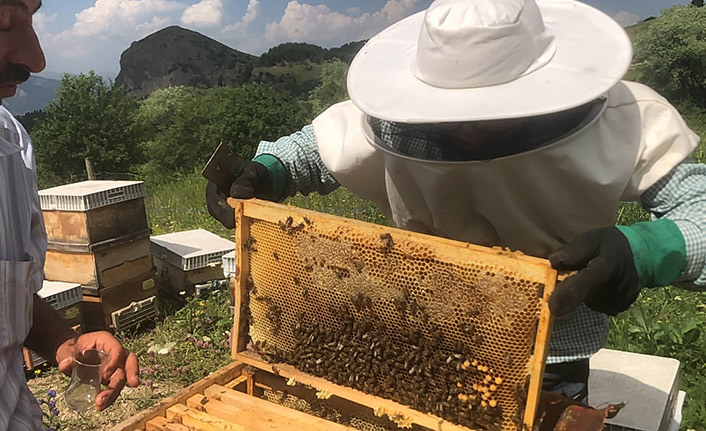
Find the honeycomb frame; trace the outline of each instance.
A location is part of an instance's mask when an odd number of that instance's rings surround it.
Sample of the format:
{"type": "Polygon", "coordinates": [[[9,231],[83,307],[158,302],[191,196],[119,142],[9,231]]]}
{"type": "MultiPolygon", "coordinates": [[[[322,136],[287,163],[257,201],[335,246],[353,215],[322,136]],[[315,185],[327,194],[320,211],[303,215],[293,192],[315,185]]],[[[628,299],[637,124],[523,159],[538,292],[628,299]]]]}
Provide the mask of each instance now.
{"type": "MultiPolygon", "coordinates": [[[[393,412],[419,425],[441,430],[471,430],[430,412],[421,412],[403,403],[338,384],[286,364],[273,363],[271,357],[252,347],[251,340],[277,351],[291,351],[297,347],[293,334],[301,315],[308,311],[323,326],[341,329],[341,318],[336,310],[347,309],[356,320],[368,312],[383,322],[395,345],[400,344],[395,334],[405,325],[415,325],[424,337],[439,336],[428,331],[429,324],[439,328],[443,351],[453,352],[452,343],[462,343],[474,359],[471,371],[481,375],[467,379],[477,382],[483,395],[495,396],[503,408],[500,425],[472,429],[520,430],[534,428],[552,320],[547,303],[556,282],[557,274],[547,260],[510,252],[359,221],[264,201],[228,199],[235,212],[236,269],[233,283],[235,306],[232,358],[270,372],[287,369],[292,377],[318,389],[388,413],[393,412]],[[405,304],[424,304],[425,319],[418,318],[421,312],[396,306],[402,297],[405,304]],[[476,335],[467,334],[462,322],[467,322],[476,335]],[[490,392],[488,387],[502,380],[504,384],[490,392]],[[488,384],[481,386],[484,373],[488,384]],[[474,309],[466,315],[461,310],[474,309]]],[[[461,366],[467,371],[467,359],[461,366]]],[[[428,373],[426,379],[435,380],[428,373]]]]}

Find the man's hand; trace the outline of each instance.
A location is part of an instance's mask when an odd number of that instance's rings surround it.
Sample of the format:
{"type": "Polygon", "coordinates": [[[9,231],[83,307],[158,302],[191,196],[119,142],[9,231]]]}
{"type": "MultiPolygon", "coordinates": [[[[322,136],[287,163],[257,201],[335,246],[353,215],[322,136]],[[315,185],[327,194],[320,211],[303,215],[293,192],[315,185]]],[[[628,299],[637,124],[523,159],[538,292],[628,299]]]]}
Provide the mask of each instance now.
{"type": "Polygon", "coordinates": [[[553,314],[562,317],[584,301],[592,310],[614,315],[628,308],[636,299],[639,293],[638,274],[633,259],[633,253],[627,238],[615,227],[606,227],[587,232],[574,239],[549,256],[549,260],[554,268],[561,271],[579,270],[577,274],[569,277],[558,283],[549,301],[549,306],[553,314]]]}
{"type": "Polygon", "coordinates": [[[102,410],[111,405],[115,400],[126,383],[131,387],[139,386],[139,365],[136,355],[123,347],[119,341],[111,334],[105,331],[99,331],[83,334],[62,343],[57,350],[56,359],[60,371],[70,376],[74,365],[72,355],[73,351],[94,348],[102,350],[109,354],[109,360],[103,372],[103,384],[107,387],[96,398],[96,410],[102,410]]]}
{"type": "Polygon", "coordinates": [[[255,197],[263,198],[267,198],[271,191],[272,187],[272,179],[267,169],[263,164],[252,161],[245,161],[233,166],[232,175],[233,179],[227,190],[223,188],[225,185],[217,185],[209,181],[206,188],[206,197],[209,214],[223,224],[227,228],[232,230],[235,226],[234,212],[227,202],[227,198],[231,197],[243,199],[247,199],[255,197]]]}

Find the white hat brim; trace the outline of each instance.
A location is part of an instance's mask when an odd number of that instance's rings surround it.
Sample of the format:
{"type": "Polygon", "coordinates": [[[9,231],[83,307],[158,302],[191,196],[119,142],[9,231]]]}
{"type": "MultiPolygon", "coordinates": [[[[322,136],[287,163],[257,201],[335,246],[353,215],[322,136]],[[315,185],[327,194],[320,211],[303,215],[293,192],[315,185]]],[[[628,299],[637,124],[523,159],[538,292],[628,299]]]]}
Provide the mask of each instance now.
{"type": "Polygon", "coordinates": [[[525,117],[563,111],[591,101],[603,94],[621,79],[629,67],[632,56],[632,44],[626,33],[618,23],[604,13],[585,4],[569,0],[537,0],[546,28],[555,35],[556,52],[548,64],[511,82],[492,86],[466,89],[451,89],[432,86],[418,79],[413,72],[417,41],[424,17],[423,11],[395,23],[371,39],[355,57],[350,67],[347,80],[349,95],[358,108],[369,115],[393,122],[416,123],[470,121],[525,117]]]}

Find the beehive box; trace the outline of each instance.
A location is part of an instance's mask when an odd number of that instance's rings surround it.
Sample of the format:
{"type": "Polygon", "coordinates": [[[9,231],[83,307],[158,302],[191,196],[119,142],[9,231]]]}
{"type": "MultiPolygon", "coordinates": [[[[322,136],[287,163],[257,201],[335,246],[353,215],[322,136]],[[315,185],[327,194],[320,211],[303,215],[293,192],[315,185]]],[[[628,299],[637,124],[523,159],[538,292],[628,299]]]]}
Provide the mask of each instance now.
{"type": "Polygon", "coordinates": [[[151,249],[157,272],[157,278],[162,285],[176,293],[183,291],[192,293],[194,285],[218,279],[223,279],[222,258],[226,253],[234,250],[234,244],[231,242],[203,229],[197,229],[151,237],[151,249]]]}
{"type": "Polygon", "coordinates": [[[153,321],[158,315],[157,300],[158,294],[153,271],[148,271],[112,287],[96,290],[90,289],[83,297],[82,305],[85,323],[87,330],[103,330],[112,329],[118,331],[134,328],[138,325],[153,321]]]}
{"type": "Polygon", "coordinates": [[[43,190],[39,192],[48,239],[51,243],[88,245],[123,236],[133,232],[147,230],[148,226],[144,202],[145,191],[143,181],[84,181],[43,190]]]}
{"type": "MultiPolygon", "coordinates": [[[[80,333],[83,329],[83,316],[80,305],[82,298],[82,289],[81,284],[50,281],[44,280],[42,288],[36,293],[43,299],[72,327],[80,333]]],[[[46,362],[46,360],[29,349],[24,348],[25,369],[32,370],[37,366],[46,362]]]]}
{"type": "Polygon", "coordinates": [[[44,270],[46,279],[69,282],[101,288],[112,287],[152,270],[153,266],[150,250],[149,229],[126,234],[120,237],[89,245],[69,244],[58,245],[49,241],[44,270]]]}
{"type": "Polygon", "coordinates": [[[415,425],[431,429],[456,430],[517,430],[534,427],[551,319],[547,303],[557,276],[547,260],[320,214],[256,200],[230,201],[236,210],[236,321],[233,348],[234,359],[368,407],[404,426],[415,425]]]}
{"type": "MultiPolygon", "coordinates": [[[[294,394],[302,396],[311,396],[316,400],[315,393],[302,387],[287,387],[285,379],[252,369],[241,363],[234,362],[174,395],[163,400],[154,406],[113,427],[110,431],[158,430],[169,431],[205,430],[216,431],[291,431],[296,430],[319,431],[351,431],[355,429],[301,411],[304,404],[298,406],[299,410],[286,407],[279,403],[268,401],[263,394],[269,393],[271,397],[286,398],[291,396],[284,393],[290,390],[294,394]]],[[[339,409],[346,400],[339,400],[339,409]]]]}

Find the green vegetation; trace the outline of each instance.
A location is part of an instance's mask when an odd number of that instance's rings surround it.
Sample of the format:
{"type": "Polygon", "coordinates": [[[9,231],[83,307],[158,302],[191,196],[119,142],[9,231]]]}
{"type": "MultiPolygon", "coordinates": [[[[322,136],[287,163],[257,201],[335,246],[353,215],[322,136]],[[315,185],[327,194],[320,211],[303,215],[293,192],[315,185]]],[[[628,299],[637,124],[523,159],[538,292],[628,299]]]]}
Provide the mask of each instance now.
{"type": "Polygon", "coordinates": [[[99,76],[92,72],[87,75],[81,74],[76,76],[64,75],[57,93],[57,99],[46,108],[46,117],[38,122],[31,135],[35,146],[37,164],[41,171],[39,177],[41,186],[67,182],[81,178],[85,169],[84,158],[91,157],[96,165],[102,170],[110,172],[128,172],[130,168],[141,160],[142,156],[138,150],[139,139],[134,122],[134,116],[138,106],[137,101],[127,95],[122,88],[113,87],[99,76]]]}
{"type": "Polygon", "coordinates": [[[313,44],[294,42],[284,43],[270,49],[260,57],[260,66],[268,66],[281,65],[288,62],[310,62],[319,63],[337,58],[347,63],[349,63],[364,43],[363,41],[349,43],[337,48],[326,49],[313,44]]]}
{"type": "Polygon", "coordinates": [[[683,112],[689,113],[693,111],[702,112],[706,107],[706,8],[687,6],[676,6],[663,12],[659,19],[650,21],[648,27],[635,35],[634,70],[637,80],[657,89],[683,112]]]}

